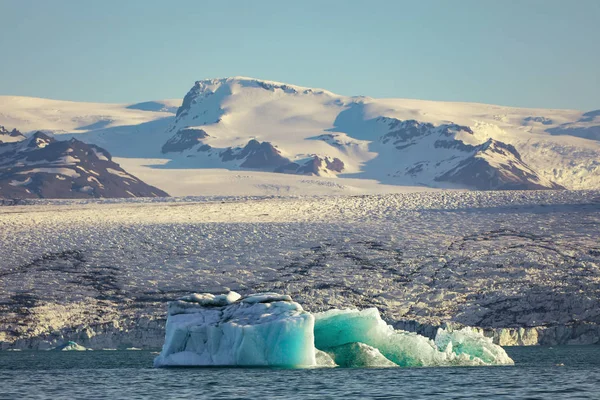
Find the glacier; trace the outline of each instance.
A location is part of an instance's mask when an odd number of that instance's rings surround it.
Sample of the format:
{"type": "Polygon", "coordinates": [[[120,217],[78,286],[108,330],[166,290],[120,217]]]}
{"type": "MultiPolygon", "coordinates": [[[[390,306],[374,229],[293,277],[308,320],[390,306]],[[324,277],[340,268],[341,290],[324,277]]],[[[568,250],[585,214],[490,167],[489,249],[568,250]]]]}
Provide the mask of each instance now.
{"type": "Polygon", "coordinates": [[[246,296],[231,291],[226,294],[192,294],[169,303],[164,347],[154,362],[155,367],[180,366],[267,366],[290,367],[392,367],[492,365],[512,365],[513,362],[503,349],[481,334],[468,329],[451,332],[440,327],[434,341],[418,334],[395,330],[382,319],[377,308],[333,310],[313,314],[305,311],[299,303],[293,301],[290,296],[274,293],[259,293],[246,296]]]}

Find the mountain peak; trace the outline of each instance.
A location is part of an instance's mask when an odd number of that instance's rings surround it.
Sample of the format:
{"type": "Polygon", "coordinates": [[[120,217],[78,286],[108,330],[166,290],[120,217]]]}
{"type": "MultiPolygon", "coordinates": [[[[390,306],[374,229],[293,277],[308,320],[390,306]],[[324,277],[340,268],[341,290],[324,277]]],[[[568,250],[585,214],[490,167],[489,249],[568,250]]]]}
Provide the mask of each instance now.
{"type": "Polygon", "coordinates": [[[3,152],[0,161],[0,198],[78,198],[101,197],[162,197],[169,196],[166,192],[145,183],[136,177],[128,173],[113,161],[109,152],[95,145],[85,143],[76,139],[61,141],[38,131],[27,141],[3,144],[3,152]]]}
{"type": "Polygon", "coordinates": [[[232,86],[236,85],[240,87],[261,88],[267,90],[274,91],[278,89],[287,93],[320,94],[324,94],[335,95],[331,92],[323,89],[302,86],[293,84],[250,77],[242,76],[235,76],[231,77],[207,79],[196,81],[193,89],[198,88],[201,92],[208,91],[214,92],[223,85],[232,86]]]}

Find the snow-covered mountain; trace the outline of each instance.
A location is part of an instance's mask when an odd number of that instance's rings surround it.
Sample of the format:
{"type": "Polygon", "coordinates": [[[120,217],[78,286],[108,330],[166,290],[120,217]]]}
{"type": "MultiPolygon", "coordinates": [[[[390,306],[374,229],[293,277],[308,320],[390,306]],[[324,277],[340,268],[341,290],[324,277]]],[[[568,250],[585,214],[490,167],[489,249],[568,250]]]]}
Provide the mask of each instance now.
{"type": "Polygon", "coordinates": [[[0,198],[79,198],[102,197],[165,197],[169,195],[159,189],[144,183],[134,176],[126,172],[115,162],[107,151],[95,145],[89,145],[78,140],[59,141],[44,133],[38,132],[27,138],[22,135],[17,135],[12,132],[11,137],[22,140],[0,144],[0,198]]]}
{"type": "Polygon", "coordinates": [[[357,182],[380,182],[381,191],[390,191],[391,185],[491,190],[500,189],[586,189],[600,187],[600,110],[586,112],[570,110],[525,109],[481,104],[340,96],[325,90],[242,77],[197,81],[185,96],[179,108],[173,100],[124,105],[90,104],[0,96],[0,123],[22,129],[46,129],[59,134],[66,134],[107,148],[122,164],[135,166],[135,173],[148,182],[178,194],[199,194],[193,186],[201,186],[218,172],[231,171],[230,176],[242,176],[248,181],[267,190],[296,187],[300,193],[308,184],[360,192],[357,182]],[[292,177],[310,175],[310,179],[292,177]],[[328,184],[336,176],[336,185],[328,184]],[[199,177],[192,182],[188,177],[199,177]]]}

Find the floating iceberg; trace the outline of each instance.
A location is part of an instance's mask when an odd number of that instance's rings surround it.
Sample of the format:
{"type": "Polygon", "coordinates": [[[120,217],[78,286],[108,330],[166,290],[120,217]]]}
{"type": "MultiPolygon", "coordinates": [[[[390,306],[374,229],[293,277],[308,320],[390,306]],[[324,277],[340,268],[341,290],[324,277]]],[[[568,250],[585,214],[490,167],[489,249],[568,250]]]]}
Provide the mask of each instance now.
{"type": "Polygon", "coordinates": [[[56,347],[52,350],[63,351],[82,351],[91,350],[80,345],[73,341],[70,341],[62,345],[56,347]]]}
{"type": "Polygon", "coordinates": [[[297,367],[312,366],[316,364],[314,341],[314,316],[302,309],[301,305],[292,301],[290,297],[271,293],[251,295],[243,298],[234,291],[226,295],[214,296],[209,294],[191,295],[169,304],[165,343],[161,353],[155,360],[155,366],[284,366],[297,367]]]}
{"type": "Polygon", "coordinates": [[[362,368],[369,367],[373,368],[396,367],[399,366],[388,359],[377,349],[363,343],[357,342],[353,342],[330,348],[329,347],[325,353],[331,356],[335,366],[345,367],[362,368]]]}
{"type": "MultiPolygon", "coordinates": [[[[458,331],[450,332],[443,329],[438,330],[435,341],[418,334],[394,329],[382,320],[376,307],[363,310],[333,310],[315,314],[315,347],[328,353],[340,346],[350,343],[361,343],[367,345],[376,350],[387,359],[399,366],[428,366],[479,365],[510,365],[514,363],[501,346],[493,344],[491,339],[486,337],[467,328],[458,331]]],[[[373,354],[373,359],[379,358],[373,354]]]]}
{"type": "Polygon", "coordinates": [[[334,310],[313,314],[304,311],[301,305],[293,301],[289,296],[272,293],[261,293],[243,297],[233,291],[223,295],[193,294],[169,303],[165,342],[161,352],[154,362],[154,366],[247,366],[330,367],[335,366],[354,367],[437,366],[470,365],[500,365],[513,363],[504,350],[489,339],[468,329],[451,332],[440,329],[434,340],[412,333],[395,330],[382,320],[376,308],[361,310],[334,310]]]}

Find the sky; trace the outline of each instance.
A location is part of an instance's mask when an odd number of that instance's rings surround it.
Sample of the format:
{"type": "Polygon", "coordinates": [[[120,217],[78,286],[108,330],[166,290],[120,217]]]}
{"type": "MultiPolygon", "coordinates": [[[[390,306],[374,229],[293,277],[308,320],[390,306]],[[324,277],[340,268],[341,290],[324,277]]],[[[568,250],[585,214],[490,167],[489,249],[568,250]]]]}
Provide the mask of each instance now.
{"type": "Polygon", "coordinates": [[[206,1],[196,0],[159,1],[151,0],[0,0],[0,95],[22,95],[66,100],[127,103],[172,98],[182,98],[196,80],[240,75],[326,89],[339,94],[487,103],[514,106],[592,110],[600,108],[600,0],[301,0],[206,1]]]}

